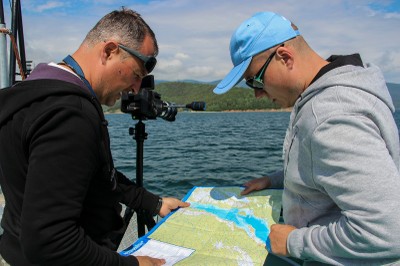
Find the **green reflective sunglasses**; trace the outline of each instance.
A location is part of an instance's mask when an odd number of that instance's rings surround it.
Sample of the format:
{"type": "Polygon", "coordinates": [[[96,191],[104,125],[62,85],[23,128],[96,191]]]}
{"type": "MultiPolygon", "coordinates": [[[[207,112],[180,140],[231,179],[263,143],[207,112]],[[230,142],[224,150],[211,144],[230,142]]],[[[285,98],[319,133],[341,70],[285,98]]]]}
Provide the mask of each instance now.
{"type": "Polygon", "coordinates": [[[263,77],[267,68],[275,54],[276,54],[278,48],[282,46],[284,46],[284,44],[281,44],[267,59],[263,66],[261,68],[257,73],[256,75],[250,78],[246,79],[246,85],[254,89],[261,90],[263,89],[264,85],[264,81],[263,77]]]}

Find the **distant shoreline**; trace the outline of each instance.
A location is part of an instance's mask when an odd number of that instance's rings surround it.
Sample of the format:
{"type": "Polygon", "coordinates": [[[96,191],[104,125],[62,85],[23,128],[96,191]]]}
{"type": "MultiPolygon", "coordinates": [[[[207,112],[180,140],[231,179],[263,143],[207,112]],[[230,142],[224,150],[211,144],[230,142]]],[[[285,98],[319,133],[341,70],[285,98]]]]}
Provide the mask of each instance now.
{"type": "Polygon", "coordinates": [[[216,111],[217,112],[291,112],[292,110],[292,108],[282,108],[280,109],[257,109],[239,110],[232,110],[216,111]]]}
{"type": "MultiPolygon", "coordinates": [[[[232,110],[214,111],[188,111],[186,112],[193,113],[216,113],[233,112],[237,112],[235,113],[242,112],[291,112],[292,110],[292,108],[283,108],[279,109],[256,109],[238,110],[232,110]]],[[[120,111],[118,111],[116,112],[104,112],[104,114],[126,114],[120,111]]]]}

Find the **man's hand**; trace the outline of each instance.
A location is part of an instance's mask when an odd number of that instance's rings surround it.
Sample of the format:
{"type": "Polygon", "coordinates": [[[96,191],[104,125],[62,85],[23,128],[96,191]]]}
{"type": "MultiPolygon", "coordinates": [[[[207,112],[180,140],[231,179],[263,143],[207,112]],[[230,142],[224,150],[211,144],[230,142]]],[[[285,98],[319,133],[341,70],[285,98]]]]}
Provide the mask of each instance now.
{"type": "Polygon", "coordinates": [[[274,224],[271,227],[271,232],[270,230],[269,238],[271,246],[271,249],[272,253],[276,254],[276,255],[289,256],[289,254],[287,248],[287,239],[290,232],[296,229],[296,227],[290,225],[274,224]]]}
{"type": "Polygon", "coordinates": [[[136,256],[137,260],[138,258],[139,264],[141,266],[159,266],[165,264],[165,259],[159,259],[146,256],[136,256]]]}
{"type": "Polygon", "coordinates": [[[267,188],[271,186],[271,183],[268,176],[264,176],[264,177],[257,178],[245,183],[244,186],[246,187],[241,193],[241,195],[246,195],[253,191],[261,190],[267,188]]]}
{"type": "Polygon", "coordinates": [[[167,215],[173,210],[177,209],[179,207],[186,207],[190,206],[190,203],[186,202],[182,202],[182,201],[175,198],[164,197],[166,198],[162,198],[163,203],[161,208],[159,214],[161,217],[165,217],[167,215]]]}

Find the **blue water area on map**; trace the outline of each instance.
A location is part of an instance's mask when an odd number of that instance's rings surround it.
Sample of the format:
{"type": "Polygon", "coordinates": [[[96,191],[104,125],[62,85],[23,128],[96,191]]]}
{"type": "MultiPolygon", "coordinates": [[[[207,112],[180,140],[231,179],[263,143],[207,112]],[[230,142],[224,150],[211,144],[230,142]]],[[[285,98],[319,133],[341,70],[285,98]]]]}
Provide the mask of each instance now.
{"type": "Polygon", "coordinates": [[[266,241],[269,234],[268,224],[267,221],[248,215],[239,215],[240,210],[233,208],[229,209],[225,209],[219,208],[215,206],[205,204],[191,203],[191,207],[194,208],[205,211],[214,215],[221,219],[232,222],[237,226],[243,229],[251,238],[252,233],[249,227],[250,225],[254,229],[254,233],[256,237],[260,239],[263,243],[266,241]]]}

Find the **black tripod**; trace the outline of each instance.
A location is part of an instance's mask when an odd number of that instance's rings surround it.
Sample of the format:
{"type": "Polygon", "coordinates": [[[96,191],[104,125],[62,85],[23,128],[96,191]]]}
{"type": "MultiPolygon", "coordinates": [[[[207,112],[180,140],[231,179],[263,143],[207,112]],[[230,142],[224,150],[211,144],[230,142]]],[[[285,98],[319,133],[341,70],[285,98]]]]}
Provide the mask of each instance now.
{"type": "MultiPolygon", "coordinates": [[[[136,183],[138,187],[143,187],[143,148],[144,140],[147,139],[147,134],[145,131],[145,125],[140,117],[139,120],[135,126],[135,128],[129,128],[129,134],[134,136],[135,141],[136,139],[137,146],[136,169],[136,183]]],[[[145,235],[145,225],[149,232],[156,224],[151,213],[148,211],[141,209],[138,210],[136,210],[137,214],[138,237],[145,235]]],[[[132,208],[127,207],[124,214],[123,218],[126,224],[128,224],[135,210],[131,209],[132,208]]]]}

